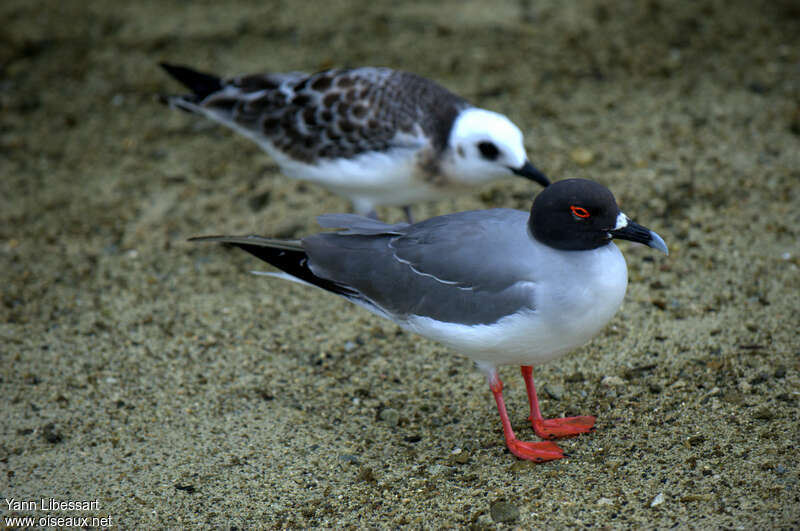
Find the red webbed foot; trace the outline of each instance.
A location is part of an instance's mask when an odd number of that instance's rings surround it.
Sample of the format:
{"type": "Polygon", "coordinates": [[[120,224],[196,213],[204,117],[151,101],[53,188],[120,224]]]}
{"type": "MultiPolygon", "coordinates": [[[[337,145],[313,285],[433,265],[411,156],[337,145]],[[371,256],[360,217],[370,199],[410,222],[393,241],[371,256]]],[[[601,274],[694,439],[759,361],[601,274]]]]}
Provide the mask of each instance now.
{"type": "Polygon", "coordinates": [[[563,450],[553,443],[548,441],[536,442],[526,442],[515,439],[507,440],[507,445],[512,454],[520,459],[533,461],[539,463],[560,459],[565,457],[563,450]]]}
{"type": "Polygon", "coordinates": [[[548,419],[544,419],[540,411],[538,399],[533,379],[531,366],[521,366],[522,375],[525,382],[531,413],[529,418],[537,436],[546,439],[552,439],[566,437],[570,437],[593,431],[597,417],[589,416],[582,416],[548,419]]]}
{"type": "Polygon", "coordinates": [[[506,409],[502,394],[502,389],[503,385],[494,368],[488,372],[489,383],[495,399],[500,417],[507,446],[513,455],[520,459],[528,460],[539,463],[560,459],[565,457],[563,450],[553,443],[548,441],[532,442],[521,441],[517,439],[511,426],[506,409]]]}
{"type": "Polygon", "coordinates": [[[531,422],[536,435],[545,439],[551,439],[576,436],[580,434],[587,433],[594,431],[595,427],[596,417],[592,416],[576,416],[572,417],[547,419],[540,419],[530,418],[531,422]]]}

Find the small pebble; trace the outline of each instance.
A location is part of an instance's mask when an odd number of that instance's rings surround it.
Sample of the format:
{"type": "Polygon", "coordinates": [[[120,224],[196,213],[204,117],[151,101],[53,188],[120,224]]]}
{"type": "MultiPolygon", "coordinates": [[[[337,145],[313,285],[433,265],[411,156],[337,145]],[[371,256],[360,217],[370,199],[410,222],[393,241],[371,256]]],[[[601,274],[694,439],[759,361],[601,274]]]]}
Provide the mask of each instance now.
{"type": "Polygon", "coordinates": [[[513,522],[519,519],[520,513],[519,509],[513,504],[503,501],[496,501],[490,507],[490,512],[492,520],[496,522],[506,523],[513,522]]]}
{"type": "Polygon", "coordinates": [[[380,414],[380,419],[388,425],[393,427],[399,425],[400,414],[398,411],[392,408],[387,408],[382,410],[380,414]]]}
{"type": "Polygon", "coordinates": [[[45,425],[42,429],[42,434],[45,440],[52,444],[60,443],[63,439],[63,434],[56,428],[55,424],[51,422],[45,425]]]}
{"type": "Polygon", "coordinates": [[[564,393],[564,388],[557,384],[547,384],[544,388],[545,393],[551,398],[555,400],[561,400],[564,393]]]}
{"type": "Polygon", "coordinates": [[[452,462],[458,464],[465,464],[469,462],[470,456],[469,452],[463,451],[459,453],[452,456],[452,462]]]}
{"type": "Polygon", "coordinates": [[[794,403],[795,400],[793,396],[788,393],[780,393],[782,394],[778,394],[775,398],[783,402],[790,403],[794,403]]]}
{"type": "Polygon", "coordinates": [[[757,409],[753,414],[754,418],[762,420],[769,420],[775,418],[775,413],[772,408],[766,406],[757,409]]]}
{"type": "Polygon", "coordinates": [[[514,473],[523,473],[528,474],[535,470],[539,465],[533,461],[525,460],[516,460],[511,466],[510,464],[509,470],[514,473]]]}
{"type": "Polygon", "coordinates": [[[357,465],[361,463],[359,461],[357,457],[357,456],[350,454],[343,454],[339,456],[339,460],[343,461],[344,462],[357,465]]]}
{"type": "Polygon", "coordinates": [[[680,389],[681,388],[686,387],[687,383],[683,380],[679,379],[670,385],[670,388],[676,389],[680,389]]]}
{"type": "Polygon", "coordinates": [[[664,60],[663,65],[664,69],[668,71],[674,71],[680,68],[681,64],[681,51],[676,48],[672,48],[667,55],[664,60]]]}
{"type": "Polygon", "coordinates": [[[625,385],[625,381],[621,377],[617,376],[605,376],[601,381],[601,385],[606,387],[619,386],[625,385]]]}
{"type": "Polygon", "coordinates": [[[484,531],[494,530],[496,526],[494,524],[490,516],[485,514],[481,514],[475,520],[470,527],[471,530],[476,531],[484,531]]]}
{"type": "Polygon", "coordinates": [[[701,445],[704,441],[705,443],[705,436],[703,435],[694,435],[696,436],[689,437],[687,440],[689,446],[695,447],[701,445]]]}
{"type": "Polygon", "coordinates": [[[573,161],[580,166],[587,166],[594,161],[595,155],[592,151],[586,148],[581,147],[573,149],[570,153],[570,156],[573,161]]]}
{"type": "Polygon", "coordinates": [[[570,383],[582,382],[585,378],[582,372],[578,371],[574,373],[573,373],[565,378],[565,382],[570,383]]]}
{"type": "Polygon", "coordinates": [[[735,405],[739,405],[744,402],[744,398],[740,392],[733,390],[729,390],[724,394],[722,398],[727,402],[735,405]]]}
{"type": "Polygon", "coordinates": [[[358,480],[367,482],[372,483],[377,482],[372,468],[364,466],[360,468],[358,475],[358,480]]]}
{"type": "Polygon", "coordinates": [[[607,505],[612,505],[614,504],[613,500],[610,499],[605,497],[600,497],[596,502],[597,505],[602,505],[600,506],[607,505]]]}
{"type": "Polygon", "coordinates": [[[654,497],[650,504],[650,507],[654,508],[659,506],[663,504],[665,501],[665,497],[663,493],[660,493],[654,497]]]}
{"type": "Polygon", "coordinates": [[[439,464],[435,464],[428,467],[426,472],[431,476],[438,476],[442,474],[448,470],[448,467],[439,464]]]}

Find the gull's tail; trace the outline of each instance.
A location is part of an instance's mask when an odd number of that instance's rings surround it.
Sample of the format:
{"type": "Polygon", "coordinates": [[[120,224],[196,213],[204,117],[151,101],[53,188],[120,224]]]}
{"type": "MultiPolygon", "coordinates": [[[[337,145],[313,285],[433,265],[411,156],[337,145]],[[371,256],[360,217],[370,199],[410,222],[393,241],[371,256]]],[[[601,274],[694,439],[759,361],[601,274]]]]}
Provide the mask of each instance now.
{"type": "Polygon", "coordinates": [[[247,236],[213,236],[193,237],[188,241],[199,242],[217,242],[235,246],[283,271],[285,275],[276,274],[275,276],[315,286],[348,298],[361,298],[360,294],[348,286],[317,276],[309,267],[307,255],[300,240],[290,240],[274,239],[253,235],[247,236]]]}

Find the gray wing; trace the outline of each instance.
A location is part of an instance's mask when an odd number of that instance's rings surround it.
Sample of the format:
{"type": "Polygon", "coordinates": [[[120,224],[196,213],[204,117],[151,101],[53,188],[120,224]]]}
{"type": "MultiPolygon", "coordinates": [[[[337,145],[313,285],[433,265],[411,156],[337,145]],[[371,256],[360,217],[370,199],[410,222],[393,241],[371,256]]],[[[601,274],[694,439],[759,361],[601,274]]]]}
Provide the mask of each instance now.
{"type": "Polygon", "coordinates": [[[315,275],[349,287],[373,305],[396,317],[423,316],[443,321],[470,324],[490,324],[522,308],[534,309],[531,272],[536,266],[525,259],[531,242],[527,232],[527,213],[513,210],[498,209],[487,211],[465,212],[438,217],[414,225],[403,227],[385,225],[385,232],[380,234],[375,226],[369,233],[323,233],[304,239],[303,246],[309,258],[308,265],[315,275]]]}
{"type": "Polygon", "coordinates": [[[470,104],[434,82],[411,73],[395,71],[385,68],[364,67],[350,70],[330,70],[308,75],[301,73],[253,75],[230,78],[221,82],[222,88],[199,102],[198,107],[215,115],[215,119],[232,124],[270,142],[274,148],[298,160],[312,162],[319,158],[351,157],[367,151],[385,151],[395,147],[421,148],[426,142],[439,149],[446,146],[451,126],[460,111],[470,104]]]}
{"type": "Polygon", "coordinates": [[[375,219],[354,214],[343,214],[325,214],[321,215],[316,218],[319,225],[324,228],[333,228],[342,229],[336,234],[345,235],[402,235],[409,226],[409,223],[399,223],[394,225],[390,225],[375,219]]]}

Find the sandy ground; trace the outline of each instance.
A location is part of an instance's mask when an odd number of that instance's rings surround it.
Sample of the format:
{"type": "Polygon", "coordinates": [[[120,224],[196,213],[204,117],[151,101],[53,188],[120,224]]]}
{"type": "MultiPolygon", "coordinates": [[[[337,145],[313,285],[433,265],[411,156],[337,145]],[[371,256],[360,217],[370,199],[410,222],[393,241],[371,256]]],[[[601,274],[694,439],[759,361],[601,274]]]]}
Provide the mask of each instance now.
{"type": "MultiPolygon", "coordinates": [[[[194,2],[39,2],[7,0],[0,4],[0,368],[0,498],[99,501],[95,511],[17,511],[0,502],[0,515],[107,516],[117,528],[443,527],[796,529],[800,523],[798,469],[800,369],[800,10],[794,1],[616,2],[612,0],[406,3],[194,2]],[[554,178],[588,177],[609,185],[629,215],[663,235],[671,256],[623,243],[631,278],[624,306],[601,336],[565,359],[536,369],[546,415],[596,414],[600,421],[596,433],[562,442],[570,458],[540,466],[518,461],[506,451],[495,406],[482,376],[465,359],[323,292],[247,274],[261,265],[240,251],[186,243],[189,236],[233,232],[299,237],[316,231],[315,214],[348,210],[348,203],[313,186],[287,180],[257,146],[201,119],[162,107],[156,95],[181,91],[156,65],[163,59],[223,73],[371,64],[414,70],[523,125],[531,159],[554,178]]],[[[509,180],[460,199],[418,207],[418,218],[457,210],[503,206],[528,209],[534,186],[509,180]]],[[[515,430],[532,438],[520,373],[511,366],[502,371],[515,430]]],[[[383,218],[400,219],[400,210],[385,209],[383,218]]]]}

